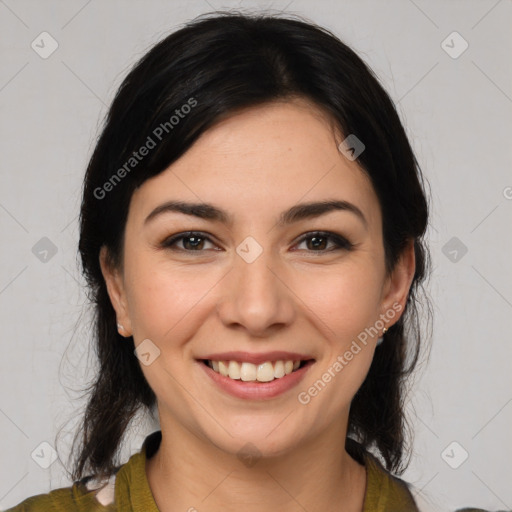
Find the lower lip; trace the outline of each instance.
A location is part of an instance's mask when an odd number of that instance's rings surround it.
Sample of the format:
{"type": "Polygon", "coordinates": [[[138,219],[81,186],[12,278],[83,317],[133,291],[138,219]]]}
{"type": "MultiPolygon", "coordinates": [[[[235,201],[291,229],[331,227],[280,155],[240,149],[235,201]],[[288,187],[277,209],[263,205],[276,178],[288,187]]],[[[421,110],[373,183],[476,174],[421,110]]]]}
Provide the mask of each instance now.
{"type": "Polygon", "coordinates": [[[236,380],[226,377],[215,371],[201,361],[197,361],[206,373],[222,390],[235,397],[246,399],[261,400],[270,399],[282,394],[289,390],[298,384],[304,377],[309,368],[314,364],[313,360],[307,362],[304,366],[293,372],[282,377],[269,382],[248,382],[240,380],[236,380]]]}

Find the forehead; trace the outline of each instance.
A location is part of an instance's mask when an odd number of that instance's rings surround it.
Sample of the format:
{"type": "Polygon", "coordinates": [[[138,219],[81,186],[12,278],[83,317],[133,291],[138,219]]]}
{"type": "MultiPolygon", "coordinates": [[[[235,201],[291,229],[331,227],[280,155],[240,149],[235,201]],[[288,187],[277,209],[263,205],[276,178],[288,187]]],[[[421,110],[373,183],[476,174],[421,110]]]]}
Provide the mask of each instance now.
{"type": "Polygon", "coordinates": [[[314,105],[304,100],[292,100],[271,103],[244,109],[218,122],[201,135],[191,148],[165,171],[144,183],[133,195],[142,213],[169,199],[200,200],[223,205],[231,205],[238,215],[259,210],[260,214],[300,202],[338,198],[357,204],[365,212],[370,221],[378,219],[378,201],[369,179],[356,162],[346,159],[337,148],[344,137],[327,114],[314,105]]]}

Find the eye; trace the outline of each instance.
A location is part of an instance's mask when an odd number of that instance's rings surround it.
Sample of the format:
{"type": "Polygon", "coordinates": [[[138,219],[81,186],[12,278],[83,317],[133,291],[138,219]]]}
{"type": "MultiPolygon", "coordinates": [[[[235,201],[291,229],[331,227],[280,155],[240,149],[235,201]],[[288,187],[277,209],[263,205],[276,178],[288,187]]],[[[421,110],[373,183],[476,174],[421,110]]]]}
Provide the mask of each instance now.
{"type": "MultiPolygon", "coordinates": [[[[350,250],[355,246],[345,238],[330,232],[316,231],[308,234],[300,239],[298,245],[306,242],[308,252],[331,252],[335,250],[350,250]],[[326,249],[328,242],[331,242],[331,249],[326,249]],[[312,243],[308,244],[309,240],[312,243]]],[[[213,244],[210,238],[203,233],[199,232],[185,232],[169,237],[161,243],[161,247],[169,249],[190,252],[202,252],[205,248],[205,243],[213,244]],[[182,243],[181,247],[177,244],[182,243]]]]}
{"type": "Polygon", "coordinates": [[[305,242],[307,246],[311,247],[312,249],[307,248],[312,252],[329,252],[342,249],[347,250],[351,250],[354,245],[345,238],[339,235],[328,232],[316,231],[318,232],[312,232],[301,238],[299,245],[305,242]],[[325,250],[328,244],[328,240],[333,244],[334,248],[325,250]],[[306,243],[311,240],[310,244],[306,243]]]}
{"type": "Polygon", "coordinates": [[[174,250],[180,250],[190,252],[203,252],[205,241],[212,243],[209,237],[200,232],[187,232],[185,233],[181,233],[170,237],[162,242],[161,247],[168,248],[174,250]],[[177,242],[183,242],[182,247],[177,247],[177,242]]]}

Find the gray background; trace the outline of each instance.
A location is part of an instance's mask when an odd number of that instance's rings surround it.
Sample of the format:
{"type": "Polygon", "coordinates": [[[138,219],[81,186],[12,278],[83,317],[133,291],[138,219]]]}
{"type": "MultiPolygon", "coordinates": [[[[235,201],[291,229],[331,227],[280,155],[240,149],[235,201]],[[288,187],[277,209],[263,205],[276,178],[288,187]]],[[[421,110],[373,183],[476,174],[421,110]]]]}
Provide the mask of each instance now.
{"type": "MultiPolygon", "coordinates": [[[[303,16],[334,31],[370,64],[394,99],[423,170],[432,187],[432,216],[428,236],[435,266],[429,289],[436,307],[431,361],[420,369],[408,406],[416,435],[412,463],[403,477],[445,511],[469,504],[492,510],[512,509],[512,393],[511,358],[512,272],[511,268],[512,174],[511,170],[512,86],[511,49],[512,3],[508,0],[454,1],[399,0],[391,1],[276,1],[272,2],[168,1],[46,1],[0,0],[1,65],[0,70],[0,166],[1,170],[0,209],[1,256],[0,265],[0,306],[2,338],[0,424],[0,509],[9,507],[29,496],[70,484],[63,469],[69,454],[69,440],[81,412],[80,388],[93,371],[88,312],[82,309],[85,297],[76,259],[81,180],[104,114],[128,68],[155,42],[195,16],[214,9],[229,8],[285,10],[303,16]],[[58,49],[45,60],[31,46],[32,41],[48,50],[51,44],[44,30],[58,42],[58,49]],[[56,434],[62,427],[58,459],[49,466],[56,434]],[[464,41],[451,32],[456,31],[470,45],[460,56],[464,41]],[[465,450],[470,456],[461,464],[465,450]]],[[[158,425],[142,421],[133,430],[123,452],[125,457],[139,450],[142,439],[158,425]]]]}

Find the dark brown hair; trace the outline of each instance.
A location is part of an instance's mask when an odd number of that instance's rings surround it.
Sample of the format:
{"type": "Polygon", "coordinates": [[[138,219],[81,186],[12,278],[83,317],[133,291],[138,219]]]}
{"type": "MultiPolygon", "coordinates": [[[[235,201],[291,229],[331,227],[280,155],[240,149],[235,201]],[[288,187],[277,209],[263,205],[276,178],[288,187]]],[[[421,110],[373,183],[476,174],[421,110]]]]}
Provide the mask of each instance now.
{"type": "Polygon", "coordinates": [[[133,339],[126,340],[118,334],[115,315],[99,265],[99,249],[106,245],[111,265],[122,265],[124,230],[132,192],[146,180],[162,172],[187,151],[197,138],[216,122],[242,108],[295,97],[308,99],[329,114],[344,135],[353,134],[366,145],[356,162],[370,179],[379,200],[382,213],[386,271],[391,273],[408,242],[413,241],[416,260],[416,270],[404,313],[384,336],[384,342],[377,349],[367,377],[352,401],[348,434],[357,441],[361,450],[371,450],[383,460],[388,470],[403,473],[407,441],[404,407],[407,378],[417,364],[421,342],[419,306],[426,306],[430,315],[429,298],[417,299],[423,281],[428,274],[429,254],[423,239],[428,224],[428,206],[423,177],[393,103],[370,68],[345,44],[329,31],[308,21],[276,15],[215,12],[201,16],[159,42],[138,61],[123,81],[110,107],[85,175],[81,208],[79,249],[94,315],[93,337],[98,361],[96,378],[87,391],[88,401],[83,419],[75,436],[73,446],[77,451],[72,477],[75,481],[90,473],[103,477],[112,474],[117,464],[116,458],[128,426],[139,411],[153,412],[157,398],[145,379],[134,351],[133,339]],[[156,132],[163,136],[142,161],[126,167],[133,155],[156,132]],[[178,111],[187,113],[174,123],[171,118],[178,111]]]}

